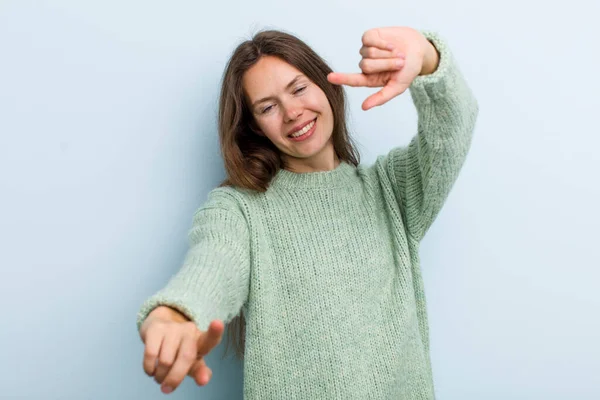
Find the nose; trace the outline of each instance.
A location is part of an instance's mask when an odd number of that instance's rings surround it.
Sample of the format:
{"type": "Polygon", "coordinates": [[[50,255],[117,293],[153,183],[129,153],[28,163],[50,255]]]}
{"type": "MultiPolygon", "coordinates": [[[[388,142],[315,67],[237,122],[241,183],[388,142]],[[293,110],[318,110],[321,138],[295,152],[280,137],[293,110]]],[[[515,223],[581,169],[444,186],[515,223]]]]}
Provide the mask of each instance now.
{"type": "Polygon", "coordinates": [[[300,106],[293,103],[289,103],[285,106],[284,111],[284,116],[285,122],[290,122],[295,120],[300,116],[302,115],[302,109],[300,106]]]}

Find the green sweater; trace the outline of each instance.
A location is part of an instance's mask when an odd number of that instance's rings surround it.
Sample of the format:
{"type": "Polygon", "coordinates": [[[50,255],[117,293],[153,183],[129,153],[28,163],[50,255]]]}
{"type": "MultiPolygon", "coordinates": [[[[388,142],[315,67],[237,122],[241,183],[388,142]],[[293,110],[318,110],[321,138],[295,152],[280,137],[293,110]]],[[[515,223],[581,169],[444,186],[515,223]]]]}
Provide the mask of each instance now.
{"type": "Polygon", "coordinates": [[[229,187],[215,188],[194,215],[192,228],[189,234],[191,245],[181,268],[162,289],[145,301],[137,316],[138,329],[149,312],[158,305],[167,305],[184,313],[203,331],[214,318],[229,321],[243,309],[247,321],[244,366],[244,398],[248,400],[339,399],[434,399],[434,390],[430,360],[426,305],[419,259],[419,243],[438,214],[458,175],[469,149],[478,111],[478,104],[457,66],[446,42],[433,32],[422,32],[440,52],[440,64],[434,74],[416,77],[409,89],[418,114],[418,132],[408,145],[395,148],[368,167],[342,163],[332,171],[301,173],[280,170],[265,193],[260,193],[229,187]]]}

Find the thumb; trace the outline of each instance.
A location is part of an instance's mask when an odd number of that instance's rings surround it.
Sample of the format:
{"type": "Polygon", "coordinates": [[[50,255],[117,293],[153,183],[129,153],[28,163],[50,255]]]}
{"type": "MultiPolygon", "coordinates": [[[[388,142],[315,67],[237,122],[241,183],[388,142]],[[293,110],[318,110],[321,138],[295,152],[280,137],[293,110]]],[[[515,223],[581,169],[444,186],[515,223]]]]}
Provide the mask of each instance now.
{"type": "Polygon", "coordinates": [[[208,383],[212,375],[212,371],[206,364],[205,360],[202,358],[193,363],[187,375],[194,379],[198,386],[202,386],[208,383]]]}
{"type": "Polygon", "coordinates": [[[407,86],[397,82],[389,81],[383,88],[374,94],[370,96],[363,102],[362,107],[365,111],[377,106],[380,106],[389,101],[395,97],[403,93],[407,88],[407,86]]]}

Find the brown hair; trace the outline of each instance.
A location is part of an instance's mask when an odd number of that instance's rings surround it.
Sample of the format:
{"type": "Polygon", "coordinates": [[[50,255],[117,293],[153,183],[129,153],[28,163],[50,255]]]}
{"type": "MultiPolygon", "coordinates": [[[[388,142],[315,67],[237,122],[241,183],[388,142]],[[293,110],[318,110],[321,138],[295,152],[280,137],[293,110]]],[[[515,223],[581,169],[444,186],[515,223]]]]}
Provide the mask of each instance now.
{"type": "MultiPolygon", "coordinates": [[[[221,152],[223,157],[226,174],[226,179],[220,186],[234,186],[261,192],[266,191],[270,182],[280,169],[285,167],[281,153],[268,138],[255,132],[256,126],[243,89],[242,80],[244,73],[259,61],[261,57],[267,55],[277,57],[299,70],[324,91],[332,109],[334,122],[332,136],[335,153],[340,160],[357,166],[361,159],[347,128],[346,119],[346,104],[345,93],[342,87],[328,83],[327,76],[332,70],[321,57],[304,42],[291,34],[276,30],[264,30],[238,45],[232,54],[223,75],[219,106],[218,126],[221,152]]],[[[236,354],[239,358],[243,358],[245,343],[245,323],[243,312],[228,322],[228,339],[224,357],[230,344],[235,346],[236,354]]]]}

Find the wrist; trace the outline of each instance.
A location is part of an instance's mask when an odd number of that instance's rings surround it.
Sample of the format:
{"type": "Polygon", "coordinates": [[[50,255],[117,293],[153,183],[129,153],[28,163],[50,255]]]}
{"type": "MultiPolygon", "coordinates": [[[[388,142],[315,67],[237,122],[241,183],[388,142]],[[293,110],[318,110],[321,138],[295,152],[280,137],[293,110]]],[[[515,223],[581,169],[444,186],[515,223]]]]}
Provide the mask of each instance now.
{"type": "Polygon", "coordinates": [[[437,49],[431,41],[427,40],[428,46],[423,59],[422,69],[419,75],[428,75],[434,73],[437,69],[439,65],[440,55],[437,49]]]}
{"type": "Polygon", "coordinates": [[[184,314],[170,307],[166,306],[157,306],[153,311],[149,313],[148,318],[154,318],[176,322],[186,322],[191,320],[184,315],[184,314]]]}

